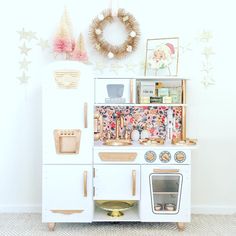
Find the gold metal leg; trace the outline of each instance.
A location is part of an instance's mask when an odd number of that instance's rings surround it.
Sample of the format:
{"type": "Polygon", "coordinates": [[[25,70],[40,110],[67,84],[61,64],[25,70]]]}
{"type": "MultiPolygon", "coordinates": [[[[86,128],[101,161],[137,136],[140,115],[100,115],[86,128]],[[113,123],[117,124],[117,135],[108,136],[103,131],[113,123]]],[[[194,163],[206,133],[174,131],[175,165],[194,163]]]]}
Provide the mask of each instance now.
{"type": "Polygon", "coordinates": [[[178,227],[179,231],[184,231],[185,227],[185,223],[183,222],[178,222],[176,223],[177,225],[177,229],[178,227]]]}
{"type": "Polygon", "coordinates": [[[48,222],[48,227],[49,231],[54,231],[55,229],[56,223],[50,222],[49,224],[48,222]]]}

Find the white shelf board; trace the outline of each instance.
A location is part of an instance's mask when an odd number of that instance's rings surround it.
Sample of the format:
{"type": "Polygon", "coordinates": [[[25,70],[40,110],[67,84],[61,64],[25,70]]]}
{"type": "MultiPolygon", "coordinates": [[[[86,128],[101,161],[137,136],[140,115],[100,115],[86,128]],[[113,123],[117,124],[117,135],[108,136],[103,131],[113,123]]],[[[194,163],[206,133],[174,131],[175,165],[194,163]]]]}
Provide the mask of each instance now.
{"type": "Polygon", "coordinates": [[[107,215],[107,211],[103,210],[96,206],[95,205],[94,214],[93,222],[102,222],[100,221],[107,222],[114,222],[125,221],[129,222],[140,221],[138,205],[137,203],[136,205],[128,210],[124,211],[124,215],[120,217],[112,217],[107,215]]]}
{"type": "Polygon", "coordinates": [[[93,79],[128,79],[145,80],[188,80],[190,79],[185,77],[179,76],[132,76],[128,77],[118,76],[106,76],[102,77],[97,77],[93,79]]]}
{"type": "Polygon", "coordinates": [[[129,106],[133,106],[137,107],[135,106],[140,107],[138,106],[144,107],[142,106],[155,107],[163,106],[170,107],[185,107],[188,105],[186,104],[158,104],[154,103],[150,104],[135,104],[127,103],[119,104],[103,103],[95,103],[94,106],[124,106],[122,107],[129,106]]]}

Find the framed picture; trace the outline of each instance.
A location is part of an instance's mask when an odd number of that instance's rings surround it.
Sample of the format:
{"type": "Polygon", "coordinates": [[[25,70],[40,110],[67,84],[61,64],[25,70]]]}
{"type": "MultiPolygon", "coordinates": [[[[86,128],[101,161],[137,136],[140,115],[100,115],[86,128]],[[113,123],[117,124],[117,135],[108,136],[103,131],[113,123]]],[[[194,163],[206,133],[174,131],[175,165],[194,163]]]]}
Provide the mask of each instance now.
{"type": "Polygon", "coordinates": [[[172,38],[163,38],[151,39],[147,39],[146,48],[145,73],[144,71],[144,76],[177,76],[178,72],[178,68],[179,46],[179,39],[178,37],[174,37],[172,38]]]}

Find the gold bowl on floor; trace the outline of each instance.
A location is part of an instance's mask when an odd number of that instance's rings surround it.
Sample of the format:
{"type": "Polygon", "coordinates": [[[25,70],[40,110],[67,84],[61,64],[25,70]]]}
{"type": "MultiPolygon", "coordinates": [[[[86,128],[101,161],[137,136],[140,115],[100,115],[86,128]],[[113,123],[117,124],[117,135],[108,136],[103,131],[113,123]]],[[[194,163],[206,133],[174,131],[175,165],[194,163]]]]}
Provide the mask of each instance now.
{"type": "Polygon", "coordinates": [[[106,211],[108,211],[107,215],[113,217],[119,217],[124,215],[123,211],[127,210],[134,206],[135,205],[135,201],[130,201],[114,200],[108,201],[102,200],[98,200],[100,201],[96,201],[97,206],[102,209],[106,211]]]}

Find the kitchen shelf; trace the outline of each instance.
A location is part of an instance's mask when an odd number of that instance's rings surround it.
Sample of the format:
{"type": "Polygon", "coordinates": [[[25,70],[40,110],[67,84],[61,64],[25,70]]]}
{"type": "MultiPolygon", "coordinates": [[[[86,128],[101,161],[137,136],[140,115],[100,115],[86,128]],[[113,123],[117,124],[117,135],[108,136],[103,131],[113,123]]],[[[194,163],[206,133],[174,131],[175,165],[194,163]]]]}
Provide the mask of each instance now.
{"type": "Polygon", "coordinates": [[[95,103],[94,106],[124,106],[122,107],[127,106],[133,106],[137,107],[135,106],[140,107],[138,106],[143,107],[143,106],[152,107],[157,107],[161,106],[170,107],[185,107],[188,105],[186,104],[154,104],[156,103],[148,104],[134,104],[130,103],[124,104],[126,103],[122,104],[118,104],[104,103],[95,103]]]}
{"type": "Polygon", "coordinates": [[[128,210],[124,211],[124,215],[120,217],[112,217],[107,215],[107,211],[103,210],[96,206],[95,207],[94,212],[94,216],[93,221],[96,222],[110,222],[127,221],[140,221],[139,212],[138,204],[136,204],[136,205],[128,210]]]}
{"type": "Polygon", "coordinates": [[[178,192],[153,192],[154,195],[162,195],[175,194],[176,194],[177,196],[178,192]]]}
{"type": "Polygon", "coordinates": [[[94,79],[128,79],[145,80],[188,80],[190,79],[179,76],[132,76],[128,77],[116,76],[106,76],[102,77],[98,77],[94,79]]]}

